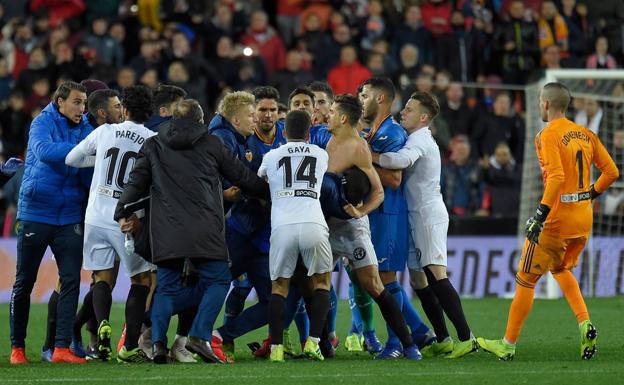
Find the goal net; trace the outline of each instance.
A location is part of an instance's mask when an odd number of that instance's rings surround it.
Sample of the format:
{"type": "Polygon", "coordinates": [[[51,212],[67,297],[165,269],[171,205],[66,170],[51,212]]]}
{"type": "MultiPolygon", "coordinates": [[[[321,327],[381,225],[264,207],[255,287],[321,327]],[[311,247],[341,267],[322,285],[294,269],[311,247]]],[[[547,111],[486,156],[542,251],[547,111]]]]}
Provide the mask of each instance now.
{"type": "MultiPolygon", "coordinates": [[[[568,118],[594,131],[599,137],[615,161],[621,173],[624,165],[624,70],[594,70],[572,69],[570,70],[549,70],[541,81],[526,87],[526,133],[521,198],[518,229],[518,240],[521,248],[524,241],[524,226],[526,221],[535,211],[543,192],[541,173],[535,153],[534,142],[535,135],[543,128],[539,108],[539,93],[544,84],[555,81],[565,84],[570,90],[573,99],[568,112],[568,118]]],[[[623,275],[624,265],[624,183],[621,177],[609,190],[594,202],[594,220],[592,233],[577,267],[574,272],[578,279],[583,293],[588,296],[610,296],[624,293],[623,275]]],[[[535,292],[540,296],[547,298],[556,298],[560,296],[558,286],[549,273],[546,279],[542,279],[535,292]]],[[[600,172],[592,166],[591,177],[593,183],[600,172]]]]}

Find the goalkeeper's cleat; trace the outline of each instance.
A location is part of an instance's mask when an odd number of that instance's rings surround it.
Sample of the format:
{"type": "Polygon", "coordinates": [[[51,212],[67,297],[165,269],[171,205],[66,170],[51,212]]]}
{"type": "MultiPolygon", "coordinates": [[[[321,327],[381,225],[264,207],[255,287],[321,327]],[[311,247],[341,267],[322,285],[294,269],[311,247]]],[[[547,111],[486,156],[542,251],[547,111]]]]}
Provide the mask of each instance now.
{"type": "Polygon", "coordinates": [[[453,340],[449,337],[441,342],[434,342],[431,344],[424,347],[421,351],[422,355],[426,358],[430,358],[451,353],[453,350],[453,340]]]}
{"type": "Polygon", "coordinates": [[[362,336],[356,333],[352,333],[346,337],[345,342],[344,344],[347,351],[352,352],[361,352],[364,350],[362,344],[362,336]]]}
{"type": "Polygon", "coordinates": [[[579,326],[581,336],[580,353],[582,359],[587,360],[593,358],[596,352],[597,335],[597,331],[593,324],[588,320],[582,322],[579,326]]]}
{"type": "Polygon", "coordinates": [[[267,339],[263,340],[262,346],[252,353],[255,358],[259,358],[264,359],[268,358],[270,354],[270,350],[271,342],[272,341],[271,336],[268,336],[267,339]]]}
{"type": "Polygon", "coordinates": [[[69,348],[64,348],[56,347],[52,356],[52,363],[62,363],[81,364],[87,362],[85,358],[78,357],[71,352],[69,348]]]}
{"type": "Polygon", "coordinates": [[[387,343],[384,349],[383,349],[381,353],[376,356],[375,355],[375,360],[387,360],[398,359],[402,357],[403,357],[403,350],[400,346],[388,344],[387,343]]]}
{"type": "Polygon", "coordinates": [[[364,342],[363,347],[371,354],[375,354],[380,352],[384,349],[383,346],[377,337],[374,330],[370,331],[363,332],[364,342]]]}
{"type": "Polygon", "coordinates": [[[501,339],[499,340],[487,340],[483,338],[477,338],[477,342],[482,349],[497,356],[501,360],[505,361],[509,361],[513,360],[515,353],[515,345],[510,344],[501,339]]]}
{"type": "Polygon", "coordinates": [[[169,352],[169,356],[172,361],[183,363],[195,363],[198,361],[193,356],[191,352],[187,350],[185,346],[187,341],[187,337],[177,336],[174,341],[169,352]]]}
{"type": "Polygon", "coordinates": [[[128,351],[124,345],[121,349],[117,355],[117,361],[120,363],[144,363],[151,362],[151,360],[145,353],[142,349],[138,347],[134,349],[128,351]]]}
{"type": "Polygon", "coordinates": [[[110,360],[112,356],[111,340],[112,330],[110,323],[106,320],[102,320],[98,328],[97,335],[98,339],[97,344],[97,349],[101,360],[106,361],[110,360]]]}
{"type": "Polygon", "coordinates": [[[120,338],[118,342],[117,349],[116,351],[119,352],[125,344],[126,332],[126,324],[125,321],[123,327],[122,332],[120,338]]]}
{"type": "Polygon", "coordinates": [[[479,344],[476,339],[473,337],[468,340],[458,342],[453,344],[453,349],[445,358],[453,359],[462,357],[473,352],[477,352],[479,348],[479,344]]]}
{"type": "Polygon", "coordinates": [[[283,348],[283,353],[292,357],[296,356],[297,354],[291,340],[290,335],[290,330],[288,329],[284,329],[283,334],[283,345],[270,345],[273,346],[282,346],[283,348]]]}
{"type": "Polygon", "coordinates": [[[304,346],[303,352],[305,356],[313,360],[319,361],[323,361],[324,360],[324,356],[322,355],[320,347],[318,342],[313,341],[311,337],[308,337],[304,346]]]}
{"type": "Polygon", "coordinates": [[[41,356],[41,361],[50,363],[52,362],[53,348],[48,348],[50,349],[44,350],[42,347],[41,356]]]}
{"type": "Polygon", "coordinates": [[[421,353],[416,345],[412,345],[404,349],[403,354],[406,359],[420,361],[418,360],[422,360],[423,357],[421,353]]]}
{"type": "Polygon", "coordinates": [[[272,362],[281,363],[285,362],[284,357],[285,352],[284,349],[284,345],[271,345],[271,350],[270,354],[269,359],[272,362]]]}
{"type": "Polygon", "coordinates": [[[73,354],[81,358],[86,358],[86,353],[83,347],[81,342],[79,342],[74,338],[73,337],[71,342],[70,347],[69,347],[73,354]]]}

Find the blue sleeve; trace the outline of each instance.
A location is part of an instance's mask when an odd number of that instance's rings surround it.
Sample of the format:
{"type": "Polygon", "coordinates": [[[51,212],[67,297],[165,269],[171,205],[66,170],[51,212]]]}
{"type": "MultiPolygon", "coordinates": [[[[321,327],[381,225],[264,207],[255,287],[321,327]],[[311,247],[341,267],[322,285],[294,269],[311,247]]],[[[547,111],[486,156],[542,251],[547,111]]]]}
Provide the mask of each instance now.
{"type": "Polygon", "coordinates": [[[228,148],[232,154],[238,158],[238,155],[236,139],[231,135],[231,133],[226,130],[222,129],[216,129],[210,133],[220,138],[224,144],[226,148],[228,148]]]}
{"type": "Polygon", "coordinates": [[[52,139],[51,131],[54,127],[54,122],[44,116],[41,115],[32,122],[30,130],[28,145],[38,159],[44,162],[64,162],[67,155],[75,145],[68,142],[54,142],[52,139]]]}
{"type": "Polygon", "coordinates": [[[310,138],[309,142],[318,146],[326,150],[327,145],[331,138],[331,134],[327,128],[327,126],[321,125],[313,126],[310,130],[310,138]]]}
{"type": "Polygon", "coordinates": [[[406,137],[404,133],[395,131],[391,131],[387,133],[382,135],[380,134],[376,140],[372,143],[372,147],[374,152],[382,153],[389,152],[398,152],[404,145],[406,141],[406,137]],[[379,140],[379,138],[387,135],[387,139],[383,140],[379,140]]]}

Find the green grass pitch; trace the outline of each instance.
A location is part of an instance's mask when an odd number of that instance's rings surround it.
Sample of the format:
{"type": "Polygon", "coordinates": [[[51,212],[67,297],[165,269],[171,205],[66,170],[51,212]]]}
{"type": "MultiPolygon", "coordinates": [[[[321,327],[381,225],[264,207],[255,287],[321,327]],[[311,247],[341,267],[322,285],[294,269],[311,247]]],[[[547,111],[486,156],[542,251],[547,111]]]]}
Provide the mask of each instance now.
{"type": "MultiPolygon", "coordinates": [[[[527,321],[513,362],[502,362],[483,352],[478,352],[458,360],[432,359],[415,362],[404,360],[382,362],[374,361],[366,353],[354,354],[346,352],[342,343],[335,359],[319,363],[302,360],[291,360],[281,365],[252,359],[246,343],[261,340],[267,332],[265,328],[243,337],[237,343],[237,362],[231,365],[185,364],[158,366],[151,364],[129,365],[95,362],[77,366],[48,364],[39,362],[39,349],[44,339],[46,310],[45,305],[33,305],[28,332],[27,353],[31,363],[20,368],[8,365],[9,347],[8,305],[0,306],[0,335],[4,348],[0,353],[0,384],[183,384],[276,384],[280,385],[295,384],[380,384],[404,385],[411,384],[604,384],[612,385],[624,383],[624,297],[604,299],[591,299],[587,301],[592,319],[598,329],[598,353],[592,361],[581,361],[578,350],[578,329],[574,318],[564,300],[537,300],[527,321]]],[[[503,334],[510,300],[494,299],[480,299],[463,301],[468,320],[476,335],[491,338],[498,338],[503,334]]],[[[338,333],[343,340],[350,324],[350,313],[344,300],[338,312],[338,333]]],[[[122,323],[123,304],[114,304],[112,315],[115,343],[122,323]]],[[[376,317],[378,335],[383,342],[386,333],[378,313],[376,317]]],[[[294,324],[290,333],[296,337],[294,324]]]]}

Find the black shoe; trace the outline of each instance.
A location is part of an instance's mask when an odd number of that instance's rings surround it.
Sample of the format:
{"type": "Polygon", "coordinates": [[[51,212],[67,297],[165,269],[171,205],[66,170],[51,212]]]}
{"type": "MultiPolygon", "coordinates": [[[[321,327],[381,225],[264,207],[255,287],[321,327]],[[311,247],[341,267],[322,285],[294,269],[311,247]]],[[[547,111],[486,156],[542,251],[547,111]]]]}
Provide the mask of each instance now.
{"type": "Polygon", "coordinates": [[[156,364],[166,364],[167,362],[167,350],[163,344],[159,342],[158,342],[154,344],[153,345],[153,362],[156,364]]]}
{"type": "Polygon", "coordinates": [[[319,344],[320,349],[322,354],[324,358],[334,358],[336,354],[336,350],[335,349],[331,343],[330,340],[326,339],[327,340],[321,340],[319,344]]]}
{"type": "Polygon", "coordinates": [[[213,363],[224,363],[214,352],[210,344],[210,342],[197,337],[189,336],[186,345],[187,350],[200,356],[204,362],[213,363]]]}

